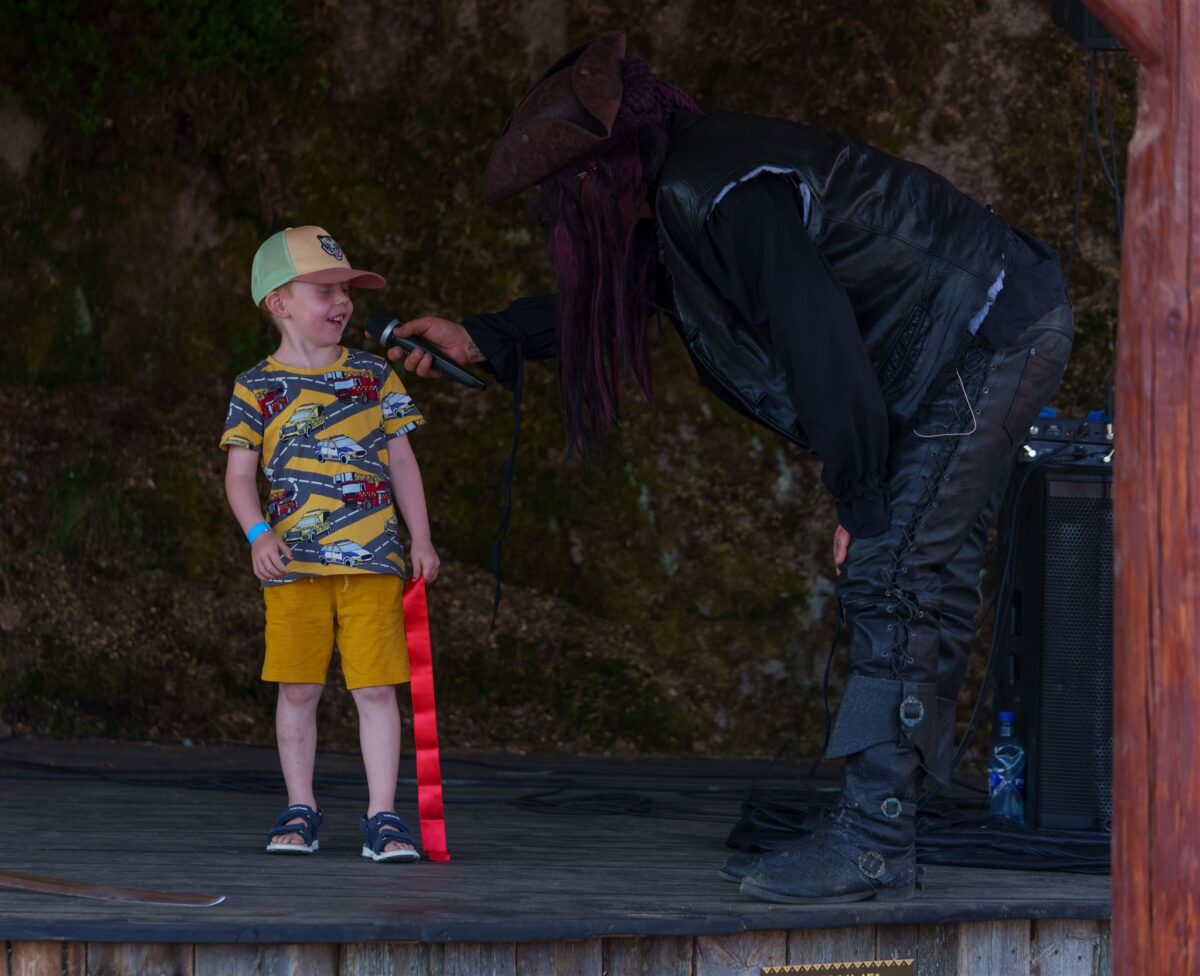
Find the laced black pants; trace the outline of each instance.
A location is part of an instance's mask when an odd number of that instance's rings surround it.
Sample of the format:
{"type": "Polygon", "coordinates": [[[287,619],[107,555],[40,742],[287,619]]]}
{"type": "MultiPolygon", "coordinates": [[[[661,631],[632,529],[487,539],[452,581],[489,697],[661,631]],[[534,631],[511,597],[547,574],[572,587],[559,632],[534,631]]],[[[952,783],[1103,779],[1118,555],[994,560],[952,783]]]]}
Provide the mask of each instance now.
{"type": "Polygon", "coordinates": [[[891,445],[888,468],[893,521],[887,531],[877,536],[852,540],[838,587],[850,627],[849,676],[826,757],[847,756],[883,742],[909,743],[919,750],[923,767],[938,780],[946,780],[953,751],[954,701],[964,676],[975,614],[980,600],[978,585],[990,526],[996,516],[1018,447],[1025,441],[1029,427],[1061,381],[1072,344],[1073,322],[1070,304],[1059,305],[1031,324],[1010,345],[994,350],[978,339],[968,344],[948,381],[891,445]]]}

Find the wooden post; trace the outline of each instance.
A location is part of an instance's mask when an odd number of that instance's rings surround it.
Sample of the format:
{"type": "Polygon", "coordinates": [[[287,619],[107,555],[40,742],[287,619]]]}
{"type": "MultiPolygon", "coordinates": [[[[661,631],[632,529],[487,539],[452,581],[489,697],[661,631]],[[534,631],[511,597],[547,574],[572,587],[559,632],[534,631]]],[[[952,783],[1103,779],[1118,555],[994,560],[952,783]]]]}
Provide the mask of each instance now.
{"type": "Polygon", "coordinates": [[[1139,59],[1137,128],[1130,144],[1117,350],[1116,454],[1114,459],[1115,583],[1114,901],[1113,960],[1117,976],[1200,973],[1200,766],[1197,761],[1200,732],[1200,0],[1084,0],[1089,8],[1139,59]]]}

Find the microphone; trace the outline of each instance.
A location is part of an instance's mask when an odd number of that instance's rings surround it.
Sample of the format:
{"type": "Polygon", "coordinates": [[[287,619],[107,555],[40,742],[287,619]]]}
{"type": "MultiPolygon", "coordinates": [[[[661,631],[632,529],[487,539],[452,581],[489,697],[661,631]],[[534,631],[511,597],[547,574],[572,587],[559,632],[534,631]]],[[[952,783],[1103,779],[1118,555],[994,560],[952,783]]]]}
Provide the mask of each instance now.
{"type": "Polygon", "coordinates": [[[486,388],[486,383],[477,376],[445,357],[435,346],[420,338],[396,336],[395,332],[402,323],[399,319],[380,313],[375,313],[368,316],[363,330],[371,336],[383,347],[396,346],[409,351],[420,350],[430,354],[434,361],[435,368],[456,381],[468,387],[481,390],[486,388]]]}

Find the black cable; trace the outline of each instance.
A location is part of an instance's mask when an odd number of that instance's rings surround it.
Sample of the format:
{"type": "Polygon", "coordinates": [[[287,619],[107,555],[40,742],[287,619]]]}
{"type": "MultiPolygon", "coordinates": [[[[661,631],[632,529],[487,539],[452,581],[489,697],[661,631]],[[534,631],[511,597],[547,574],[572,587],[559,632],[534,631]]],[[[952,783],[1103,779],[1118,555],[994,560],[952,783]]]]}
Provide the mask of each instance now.
{"type": "Polygon", "coordinates": [[[1064,280],[1069,284],[1071,272],[1077,251],[1079,238],[1079,226],[1084,175],[1088,141],[1089,113],[1085,106],[1083,122],[1081,130],[1079,155],[1072,227],[1072,237],[1064,276],[1064,280]]]}
{"type": "Polygon", "coordinates": [[[810,779],[816,777],[824,758],[831,737],[832,717],[829,700],[832,667],[841,634],[845,610],[839,598],[836,605],[835,631],[827,657],[822,684],[824,717],[824,738],[822,746],[807,775],[810,779]]]}
{"type": "Polygon", "coordinates": [[[1096,93],[1096,74],[1097,52],[1092,50],[1089,62],[1089,88],[1088,111],[1096,148],[1102,172],[1113,193],[1116,207],[1116,224],[1118,244],[1121,240],[1122,228],[1121,193],[1115,177],[1110,169],[1108,158],[1103,146],[1098,116],[1098,109],[1096,93]]]}
{"type": "Polygon", "coordinates": [[[1111,168],[1113,180],[1112,186],[1115,196],[1118,243],[1121,243],[1123,231],[1123,201],[1120,187],[1119,156],[1115,135],[1115,113],[1110,85],[1108,52],[1105,52],[1103,64],[1103,89],[1105,105],[1105,117],[1109,148],[1112,155],[1111,168]]]}
{"type": "Polygon", "coordinates": [[[514,431],[510,451],[503,468],[503,489],[501,511],[498,532],[492,546],[492,563],[494,579],[493,607],[489,629],[495,630],[502,597],[501,568],[503,545],[511,523],[513,508],[513,484],[515,473],[515,463],[521,438],[521,408],[524,389],[525,363],[524,335],[518,338],[516,345],[516,374],[513,392],[514,431]]]}

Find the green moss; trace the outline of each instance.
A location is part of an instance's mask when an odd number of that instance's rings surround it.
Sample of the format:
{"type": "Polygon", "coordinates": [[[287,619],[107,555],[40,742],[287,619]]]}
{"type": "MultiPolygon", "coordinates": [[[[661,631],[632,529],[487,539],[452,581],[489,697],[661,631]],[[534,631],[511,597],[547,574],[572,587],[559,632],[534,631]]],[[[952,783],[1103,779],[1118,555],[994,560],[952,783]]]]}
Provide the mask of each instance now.
{"type": "Polygon", "coordinates": [[[135,492],[131,492],[120,469],[102,454],[94,453],[70,468],[50,485],[51,515],[43,543],[43,551],[58,554],[72,560],[79,559],[107,569],[132,566],[141,567],[150,562],[135,492]]]}
{"type": "Polygon", "coordinates": [[[227,546],[230,515],[222,499],[213,493],[209,484],[197,477],[195,458],[173,449],[156,458],[153,467],[153,493],[144,515],[147,536],[153,539],[157,566],[196,580],[210,580],[223,571],[227,546]]]}
{"type": "Polygon", "coordinates": [[[143,727],[146,710],[145,679],[136,660],[126,656],[98,653],[58,634],[44,634],[38,664],[24,673],[6,710],[20,721],[34,720],[50,734],[64,737],[113,734],[126,729],[143,727]]]}
{"type": "Polygon", "coordinates": [[[122,86],[132,86],[140,91],[170,83],[181,75],[188,78],[234,68],[247,77],[273,74],[293,55],[301,41],[296,12],[287,0],[259,0],[251,5],[228,0],[136,0],[118,6],[73,0],[8,0],[0,6],[0,35],[13,39],[0,45],[0,52],[17,80],[16,89],[31,104],[72,121],[84,135],[94,136],[102,129],[122,86]]]}
{"type": "Polygon", "coordinates": [[[584,740],[637,742],[654,751],[688,750],[697,733],[694,714],[644,667],[624,659],[587,650],[581,643],[566,641],[551,649],[503,634],[494,646],[473,656],[447,675],[443,685],[446,703],[484,710],[497,715],[534,705],[547,708],[571,729],[570,736],[584,740]]]}

